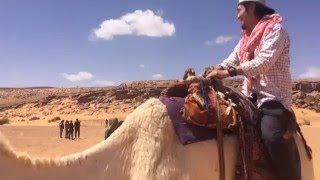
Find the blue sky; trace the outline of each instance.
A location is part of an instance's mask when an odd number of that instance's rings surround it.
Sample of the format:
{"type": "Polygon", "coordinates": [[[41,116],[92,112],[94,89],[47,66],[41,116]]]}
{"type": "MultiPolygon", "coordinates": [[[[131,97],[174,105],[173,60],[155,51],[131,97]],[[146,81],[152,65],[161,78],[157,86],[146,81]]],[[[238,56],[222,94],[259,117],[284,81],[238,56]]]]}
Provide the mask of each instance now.
{"type": "MultiPolygon", "coordinates": [[[[202,72],[205,66],[217,64],[229,55],[240,38],[241,28],[236,16],[237,1],[205,0],[197,1],[183,0],[63,0],[0,0],[0,21],[1,25],[0,34],[0,87],[52,86],[61,87],[117,85],[123,82],[141,80],[164,79],[180,79],[186,67],[194,67],[197,73],[202,72]]],[[[291,37],[291,67],[293,78],[320,78],[319,44],[320,40],[320,16],[318,12],[320,1],[310,0],[301,1],[293,0],[288,1],[270,0],[266,2],[283,16],[285,26],[291,37]]]]}

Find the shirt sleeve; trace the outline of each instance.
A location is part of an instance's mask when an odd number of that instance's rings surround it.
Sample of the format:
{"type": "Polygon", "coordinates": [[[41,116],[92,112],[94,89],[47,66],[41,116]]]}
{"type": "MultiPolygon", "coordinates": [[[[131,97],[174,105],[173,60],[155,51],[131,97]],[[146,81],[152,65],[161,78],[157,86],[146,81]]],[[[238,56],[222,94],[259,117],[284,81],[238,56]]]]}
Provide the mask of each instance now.
{"type": "Polygon", "coordinates": [[[240,62],[239,60],[239,56],[240,44],[241,40],[240,40],[234,49],[232,53],[231,53],[227,59],[223,60],[223,62],[218,66],[221,66],[226,69],[231,66],[239,66],[240,62]]]}
{"type": "Polygon", "coordinates": [[[251,61],[247,61],[241,64],[242,69],[246,77],[250,77],[255,76],[260,74],[264,74],[269,71],[269,70],[275,63],[282,53],[286,46],[286,43],[288,39],[288,35],[286,31],[284,30],[280,24],[277,24],[273,29],[263,40],[260,51],[255,56],[251,61]]]}

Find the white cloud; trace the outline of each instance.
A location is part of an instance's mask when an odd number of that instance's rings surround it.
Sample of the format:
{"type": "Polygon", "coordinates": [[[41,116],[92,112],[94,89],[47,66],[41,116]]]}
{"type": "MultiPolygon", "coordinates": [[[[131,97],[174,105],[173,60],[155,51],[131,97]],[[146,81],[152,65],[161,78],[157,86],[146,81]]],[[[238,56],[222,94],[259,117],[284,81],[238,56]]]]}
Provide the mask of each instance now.
{"type": "Polygon", "coordinates": [[[139,66],[140,68],[144,68],[146,66],[144,64],[140,64],[139,66]]]}
{"type": "Polygon", "coordinates": [[[99,80],[97,80],[93,82],[94,86],[114,86],[115,84],[115,82],[111,81],[99,80]]]}
{"type": "Polygon", "coordinates": [[[144,11],[140,10],[137,10],[132,13],[129,13],[123,16],[118,19],[112,19],[106,20],[101,23],[99,28],[93,30],[93,34],[89,35],[89,40],[99,39],[112,40],[114,36],[127,35],[133,35],[144,36],[155,37],[172,36],[175,32],[175,28],[174,24],[164,20],[161,16],[162,12],[161,10],[157,15],[153,11],[149,10],[144,11]]]}
{"type": "Polygon", "coordinates": [[[152,78],[156,79],[160,79],[164,77],[163,76],[162,74],[156,74],[152,75],[152,78]]]}
{"type": "Polygon", "coordinates": [[[219,35],[221,36],[217,36],[214,40],[209,40],[205,42],[205,44],[210,46],[215,45],[220,45],[229,43],[234,41],[237,37],[238,36],[227,36],[219,35]]]}
{"type": "Polygon", "coordinates": [[[320,79],[320,67],[310,67],[306,69],[308,70],[307,71],[300,75],[299,74],[299,78],[306,79],[308,78],[313,79],[320,79]]]}
{"type": "Polygon", "coordinates": [[[64,78],[70,81],[75,82],[84,80],[88,80],[94,77],[94,75],[89,72],[78,72],[78,74],[70,74],[64,73],[62,74],[64,78]]]}

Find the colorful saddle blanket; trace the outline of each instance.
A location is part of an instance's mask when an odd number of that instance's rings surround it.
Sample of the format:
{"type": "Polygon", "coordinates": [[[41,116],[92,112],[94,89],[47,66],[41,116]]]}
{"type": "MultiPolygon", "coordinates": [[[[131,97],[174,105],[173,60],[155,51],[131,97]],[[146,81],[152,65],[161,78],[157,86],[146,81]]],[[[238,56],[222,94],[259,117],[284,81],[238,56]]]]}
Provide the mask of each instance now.
{"type": "MultiPolygon", "coordinates": [[[[184,145],[197,142],[211,139],[216,138],[216,130],[194,125],[187,123],[186,122],[181,115],[180,111],[182,110],[185,100],[185,98],[179,97],[173,97],[161,96],[160,101],[165,105],[166,105],[168,113],[172,122],[174,129],[177,135],[180,142],[184,145]]],[[[227,133],[229,132],[225,132],[225,134],[227,133]]]]}

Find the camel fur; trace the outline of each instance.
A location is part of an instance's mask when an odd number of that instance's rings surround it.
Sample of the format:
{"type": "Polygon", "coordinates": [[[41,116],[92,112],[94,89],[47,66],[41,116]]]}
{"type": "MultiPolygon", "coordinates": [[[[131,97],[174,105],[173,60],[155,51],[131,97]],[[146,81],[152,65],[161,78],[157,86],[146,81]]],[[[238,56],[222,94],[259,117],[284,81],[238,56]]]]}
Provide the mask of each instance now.
{"type": "MultiPolygon", "coordinates": [[[[0,133],[0,180],[25,179],[39,179],[54,180],[58,179],[79,180],[93,179],[96,180],[124,180],[128,179],[133,180],[172,180],[219,179],[219,166],[217,148],[217,144],[215,140],[209,140],[184,146],[180,144],[176,136],[165,106],[161,103],[159,99],[152,98],[137,108],[130,114],[122,125],[106,140],[82,152],[58,158],[46,159],[28,156],[27,154],[16,152],[11,146],[4,136],[0,133]]],[[[237,138],[234,136],[224,137],[224,142],[226,173],[226,180],[234,180],[235,166],[238,151],[237,138]]],[[[312,179],[309,174],[313,174],[312,161],[308,160],[302,145],[299,139],[297,143],[299,147],[302,165],[303,180],[312,179]]]]}

